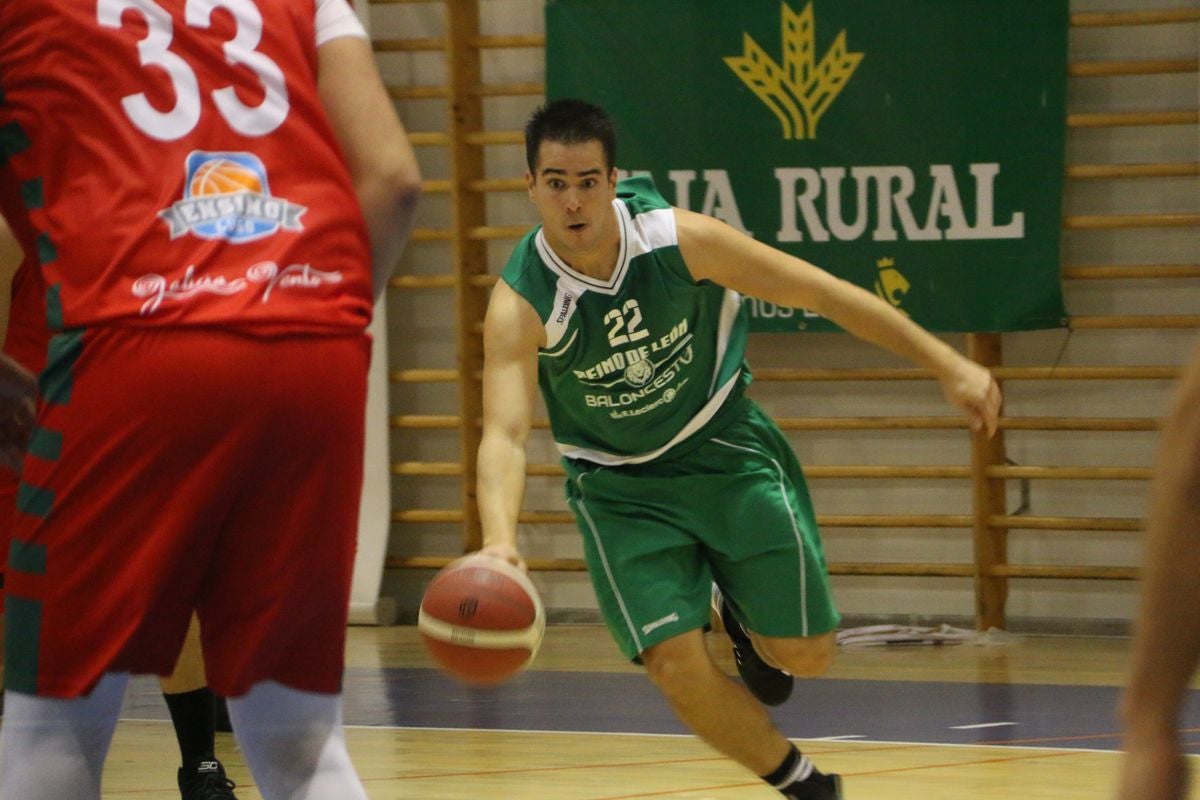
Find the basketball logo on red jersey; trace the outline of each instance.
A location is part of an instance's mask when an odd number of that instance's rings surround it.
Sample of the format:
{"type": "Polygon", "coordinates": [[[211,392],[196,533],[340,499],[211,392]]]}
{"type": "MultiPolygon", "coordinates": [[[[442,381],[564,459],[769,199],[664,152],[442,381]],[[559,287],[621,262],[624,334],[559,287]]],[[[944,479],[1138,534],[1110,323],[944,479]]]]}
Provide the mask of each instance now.
{"type": "Polygon", "coordinates": [[[171,240],[189,233],[205,239],[223,239],[233,243],[249,242],[271,236],[281,230],[296,231],[304,230],[300,218],[308,208],[270,194],[266,167],[255,154],[244,152],[218,152],[192,151],[185,160],[185,196],[158,214],[169,226],[171,240]]]}

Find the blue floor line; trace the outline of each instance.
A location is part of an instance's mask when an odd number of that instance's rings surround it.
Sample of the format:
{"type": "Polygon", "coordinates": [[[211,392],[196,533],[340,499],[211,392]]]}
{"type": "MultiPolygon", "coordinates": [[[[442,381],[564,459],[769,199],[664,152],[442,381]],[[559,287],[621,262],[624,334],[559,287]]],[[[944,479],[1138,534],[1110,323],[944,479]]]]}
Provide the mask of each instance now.
{"type": "MultiPolygon", "coordinates": [[[[820,679],[798,682],[792,700],[770,711],[780,729],[792,739],[851,737],[890,742],[1017,745],[1108,750],[1119,748],[1116,708],[1121,691],[1118,687],[820,679]]],[[[429,668],[363,669],[347,669],[345,684],[345,720],[348,725],[371,726],[658,734],[687,734],[643,674],[619,673],[530,671],[501,686],[483,689],[466,687],[429,668]]],[[[132,683],[123,714],[127,718],[166,719],[166,710],[154,679],[138,677],[132,683]]],[[[1200,728],[1200,692],[1192,691],[1183,715],[1182,728],[1200,728]]],[[[1199,741],[1188,744],[1189,752],[1200,754],[1199,741]]]]}

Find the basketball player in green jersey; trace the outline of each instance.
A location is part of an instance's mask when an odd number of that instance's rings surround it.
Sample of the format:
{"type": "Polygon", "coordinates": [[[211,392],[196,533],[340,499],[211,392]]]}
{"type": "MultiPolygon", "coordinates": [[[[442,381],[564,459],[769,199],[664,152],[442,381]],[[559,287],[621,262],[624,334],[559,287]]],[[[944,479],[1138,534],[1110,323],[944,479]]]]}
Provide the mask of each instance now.
{"type": "Polygon", "coordinates": [[[524,491],[525,448],[539,385],[567,474],[567,499],[582,534],[586,558],[602,614],[624,655],[640,662],[681,720],[706,742],[762,777],[783,796],[795,800],[839,800],[839,777],[822,773],[775,728],[764,706],[712,662],[703,640],[712,583],[720,588],[731,633],[745,644],[740,657],[759,659],[781,675],[816,676],[825,670],[834,656],[836,615],[820,540],[800,466],[777,426],[744,394],[750,379],[743,357],[748,322],[741,297],[754,296],[781,306],[809,308],[854,333],[934,372],[948,400],[967,414],[973,429],[994,433],[1001,397],[992,376],[870,293],[741,233],[713,218],[669,206],[646,178],[617,182],[614,127],[603,109],[569,98],[551,103],[535,112],[526,127],[528,193],[544,222],[519,243],[492,295],[485,325],[484,426],[478,464],[478,493],[485,552],[521,565],[515,529],[524,491]]]}

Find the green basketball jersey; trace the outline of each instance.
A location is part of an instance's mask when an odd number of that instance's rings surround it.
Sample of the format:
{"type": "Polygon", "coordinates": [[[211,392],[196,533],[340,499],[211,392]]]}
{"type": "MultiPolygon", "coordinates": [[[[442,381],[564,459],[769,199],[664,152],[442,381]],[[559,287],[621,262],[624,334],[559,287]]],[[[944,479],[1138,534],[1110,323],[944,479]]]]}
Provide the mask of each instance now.
{"type": "Polygon", "coordinates": [[[710,424],[717,425],[744,392],[750,373],[743,363],[748,321],[740,294],[707,281],[694,281],[680,254],[673,211],[647,177],[620,181],[614,205],[621,237],[618,260],[610,280],[601,281],[573,270],[550,249],[540,225],[520,241],[501,277],[535,308],[545,327],[548,343],[539,353],[539,383],[548,411],[553,436],[562,455],[608,465],[642,463],[657,458],[710,424]]]}

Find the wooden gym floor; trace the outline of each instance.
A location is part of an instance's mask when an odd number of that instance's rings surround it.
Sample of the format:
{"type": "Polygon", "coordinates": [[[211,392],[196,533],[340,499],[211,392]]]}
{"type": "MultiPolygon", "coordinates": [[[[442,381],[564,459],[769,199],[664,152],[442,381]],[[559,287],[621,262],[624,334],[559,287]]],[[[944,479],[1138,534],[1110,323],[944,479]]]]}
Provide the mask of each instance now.
{"type": "MultiPolygon", "coordinates": [[[[346,717],[350,751],[373,800],[652,800],[769,800],[776,795],[743,770],[686,734],[638,669],[622,661],[602,627],[552,625],[533,669],[503,687],[487,690],[460,687],[431,668],[412,627],[350,628],[346,680],[346,717]]],[[[843,648],[832,671],[820,680],[800,682],[791,701],[774,712],[780,727],[825,770],[843,773],[847,800],[1105,799],[1115,770],[1118,742],[1114,710],[1126,669],[1127,639],[1027,637],[996,644],[843,648]]],[[[155,680],[136,678],[107,763],[103,797],[107,800],[173,800],[178,753],[155,680]]],[[[242,800],[261,800],[230,736],[222,733],[217,747],[242,800]]],[[[1200,754],[1200,693],[1194,691],[1185,719],[1189,750],[1200,754]]],[[[713,633],[709,645],[728,671],[733,671],[726,638],[713,633]]]]}

